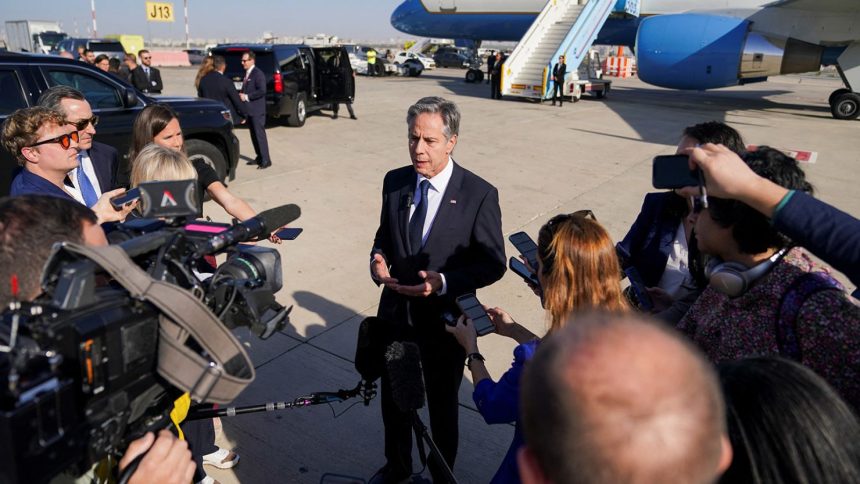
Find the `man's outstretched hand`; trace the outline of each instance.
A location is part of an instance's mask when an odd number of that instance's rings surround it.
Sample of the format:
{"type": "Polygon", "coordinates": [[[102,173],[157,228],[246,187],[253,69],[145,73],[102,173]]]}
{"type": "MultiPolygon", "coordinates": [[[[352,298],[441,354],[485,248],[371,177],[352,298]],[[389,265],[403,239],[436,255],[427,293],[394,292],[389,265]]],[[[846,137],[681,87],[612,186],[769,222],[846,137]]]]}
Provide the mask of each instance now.
{"type": "Polygon", "coordinates": [[[399,293],[409,296],[418,297],[426,297],[439,291],[443,286],[441,274],[434,271],[421,271],[417,274],[425,281],[423,283],[415,285],[407,286],[397,284],[392,289],[399,293]]]}

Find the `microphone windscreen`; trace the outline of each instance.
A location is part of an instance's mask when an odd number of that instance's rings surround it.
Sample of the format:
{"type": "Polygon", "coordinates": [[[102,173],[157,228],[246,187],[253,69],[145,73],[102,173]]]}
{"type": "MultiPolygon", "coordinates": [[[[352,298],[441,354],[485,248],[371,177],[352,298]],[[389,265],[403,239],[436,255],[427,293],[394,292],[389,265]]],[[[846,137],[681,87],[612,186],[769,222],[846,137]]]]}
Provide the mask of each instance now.
{"type": "Polygon", "coordinates": [[[424,387],[420,359],[420,352],[418,346],[414,343],[393,342],[388,347],[385,354],[386,368],[390,382],[393,401],[401,411],[407,412],[419,409],[424,406],[424,387]]]}
{"type": "Polygon", "coordinates": [[[367,317],[360,324],[356,346],[355,361],[355,367],[365,381],[372,382],[381,377],[385,364],[386,343],[388,342],[386,321],[376,317],[367,317]]]}
{"type": "Polygon", "coordinates": [[[278,228],[288,224],[298,219],[301,215],[301,210],[299,206],[294,204],[290,204],[272,208],[259,213],[256,217],[262,221],[268,231],[272,231],[278,228]]]}

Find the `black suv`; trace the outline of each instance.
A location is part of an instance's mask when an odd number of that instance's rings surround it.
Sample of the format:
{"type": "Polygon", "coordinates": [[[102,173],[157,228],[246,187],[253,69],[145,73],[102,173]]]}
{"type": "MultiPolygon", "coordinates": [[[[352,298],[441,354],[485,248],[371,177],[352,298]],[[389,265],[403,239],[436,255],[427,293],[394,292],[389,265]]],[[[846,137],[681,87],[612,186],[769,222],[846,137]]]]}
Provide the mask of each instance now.
{"type": "Polygon", "coordinates": [[[58,53],[62,51],[66,51],[77,57],[77,48],[80,46],[93,51],[96,56],[104,54],[111,58],[123,59],[125,54],[125,50],[120,42],[116,40],[106,39],[68,38],[56,44],[53,49],[53,53],[58,53]]]}
{"type": "MultiPolygon", "coordinates": [[[[187,152],[191,158],[201,158],[215,169],[221,179],[234,178],[239,154],[239,143],[233,132],[230,112],[221,103],[205,99],[170,97],[149,97],[118,78],[85,63],[56,56],[2,53],[0,57],[0,122],[4,121],[11,113],[20,108],[36,105],[39,96],[49,87],[60,84],[76,88],[85,95],[93,110],[100,118],[95,139],[117,149],[121,157],[118,173],[119,182],[124,185],[128,182],[129,161],[127,156],[131,140],[132,125],[137,115],[146,105],[157,102],[170,105],[180,116],[187,152]]],[[[0,196],[8,194],[12,174],[17,166],[16,159],[0,147],[0,196]]]]}
{"type": "Polygon", "coordinates": [[[298,127],[304,125],[307,114],[328,107],[332,104],[352,101],[354,97],[354,81],[352,68],[346,50],[341,47],[326,47],[312,48],[305,45],[285,44],[232,44],[215,46],[210,54],[224,56],[226,60],[226,76],[233,80],[237,90],[241,90],[245,73],[240,61],[245,52],[251,51],[255,52],[255,66],[263,71],[267,79],[267,117],[272,118],[286,117],[287,125],[298,127]]]}

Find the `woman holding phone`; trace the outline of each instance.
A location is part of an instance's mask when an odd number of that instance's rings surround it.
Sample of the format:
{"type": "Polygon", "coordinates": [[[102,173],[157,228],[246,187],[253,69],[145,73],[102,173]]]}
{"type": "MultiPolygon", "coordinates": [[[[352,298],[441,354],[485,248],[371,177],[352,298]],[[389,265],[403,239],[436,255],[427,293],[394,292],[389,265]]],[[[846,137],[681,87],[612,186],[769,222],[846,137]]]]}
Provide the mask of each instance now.
{"type": "MultiPolygon", "coordinates": [[[[613,243],[608,233],[595,219],[590,210],[554,216],[539,230],[537,276],[542,289],[549,334],[565,326],[577,312],[596,310],[623,312],[630,310],[617,277],[620,270],[613,243]]],[[[487,312],[498,334],[514,339],[518,344],[514,351],[514,360],[511,368],[497,381],[492,380],[478,348],[476,330],[472,323],[462,315],[455,325],[445,327],[466,350],[468,367],[471,372],[475,388],[473,398],[479,411],[488,424],[517,422],[514,439],[501,465],[491,482],[496,483],[509,483],[520,482],[515,456],[523,441],[519,423],[519,387],[521,373],[526,362],[532,358],[540,342],[539,337],[515,321],[501,308],[488,308],[487,312]]]]}

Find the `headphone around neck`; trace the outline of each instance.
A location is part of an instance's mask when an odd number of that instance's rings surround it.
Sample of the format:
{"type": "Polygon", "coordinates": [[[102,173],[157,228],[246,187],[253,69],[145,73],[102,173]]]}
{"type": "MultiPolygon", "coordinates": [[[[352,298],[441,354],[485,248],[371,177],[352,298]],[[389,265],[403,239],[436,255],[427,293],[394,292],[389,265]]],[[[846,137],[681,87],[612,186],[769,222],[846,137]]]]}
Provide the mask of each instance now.
{"type": "Polygon", "coordinates": [[[722,293],[733,298],[744,294],[754,282],[768,273],[772,268],[787,252],[789,248],[783,248],[765,261],[751,268],[737,262],[724,262],[718,258],[711,258],[705,269],[705,275],[708,279],[711,286],[722,293]]]}

